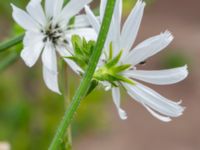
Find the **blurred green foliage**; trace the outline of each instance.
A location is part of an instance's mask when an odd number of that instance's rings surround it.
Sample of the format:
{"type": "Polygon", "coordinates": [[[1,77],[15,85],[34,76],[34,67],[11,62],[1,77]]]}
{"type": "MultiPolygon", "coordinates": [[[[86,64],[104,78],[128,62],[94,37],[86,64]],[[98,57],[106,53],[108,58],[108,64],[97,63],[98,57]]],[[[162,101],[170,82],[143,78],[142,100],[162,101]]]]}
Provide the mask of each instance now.
{"type": "Polygon", "coordinates": [[[161,64],[163,67],[164,68],[173,68],[182,66],[187,64],[190,65],[191,63],[190,58],[189,60],[188,56],[184,55],[184,54],[177,51],[175,52],[171,52],[171,54],[169,49],[169,51],[166,56],[165,54],[162,59],[161,64]]]}
{"type": "Polygon", "coordinates": [[[10,4],[12,3],[18,6],[24,7],[25,5],[28,1],[29,0],[7,0],[5,1],[1,0],[0,3],[0,9],[1,7],[0,12],[0,16],[7,17],[8,20],[11,20],[11,18],[12,10],[11,12],[12,9],[10,4]]]}
{"type": "MultiPolygon", "coordinates": [[[[35,150],[37,144],[37,149],[42,150],[47,149],[48,145],[63,114],[64,110],[63,106],[64,102],[63,97],[53,93],[48,90],[45,86],[43,82],[41,73],[41,69],[39,65],[30,70],[24,66],[25,67],[18,67],[24,65],[20,62],[19,62],[13,66],[9,69],[0,75],[1,82],[0,87],[0,98],[1,96],[0,105],[0,141],[7,141],[11,143],[13,149],[18,150],[35,150]]],[[[96,92],[92,94],[82,102],[82,105],[77,113],[76,118],[73,124],[73,131],[74,137],[76,137],[86,132],[86,131],[95,129],[99,127],[103,128],[102,127],[104,119],[96,119],[99,118],[103,118],[103,113],[102,112],[105,107],[104,99],[106,99],[101,93],[100,91],[96,91],[96,92]]],[[[71,77],[70,82],[71,92],[71,96],[75,90],[78,83],[77,77],[71,77]]]]}
{"type": "MultiPolygon", "coordinates": [[[[123,15],[127,16],[130,12],[130,10],[133,8],[134,4],[138,1],[136,0],[123,0],[124,4],[123,6],[124,12],[125,14],[123,15]]],[[[155,0],[143,0],[147,3],[147,5],[148,7],[151,3],[152,5],[155,0]]]]}

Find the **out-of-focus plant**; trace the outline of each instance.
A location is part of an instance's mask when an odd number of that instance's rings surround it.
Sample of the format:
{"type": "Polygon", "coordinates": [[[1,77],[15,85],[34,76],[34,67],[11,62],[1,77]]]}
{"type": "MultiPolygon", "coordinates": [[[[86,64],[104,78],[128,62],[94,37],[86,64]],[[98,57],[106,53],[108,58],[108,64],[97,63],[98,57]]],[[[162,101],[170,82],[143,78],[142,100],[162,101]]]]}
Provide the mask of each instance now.
{"type": "Polygon", "coordinates": [[[189,58],[182,53],[176,52],[171,53],[173,52],[169,53],[163,56],[161,60],[162,60],[161,63],[163,66],[164,67],[168,68],[172,68],[179,67],[185,64],[185,63],[190,64],[191,64],[191,62],[189,58]]]}

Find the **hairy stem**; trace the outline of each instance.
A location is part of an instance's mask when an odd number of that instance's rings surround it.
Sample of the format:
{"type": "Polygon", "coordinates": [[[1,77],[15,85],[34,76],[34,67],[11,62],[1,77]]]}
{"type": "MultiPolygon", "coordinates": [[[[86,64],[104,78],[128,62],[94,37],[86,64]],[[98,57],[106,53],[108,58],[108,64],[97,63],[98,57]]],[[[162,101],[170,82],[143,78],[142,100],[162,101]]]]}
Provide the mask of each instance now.
{"type": "Polygon", "coordinates": [[[116,0],[111,0],[107,1],[107,4],[103,21],[101,28],[96,45],[93,52],[91,57],[90,60],[88,68],[82,80],[81,81],[80,85],[75,94],[70,105],[66,111],[64,115],[63,119],[60,123],[58,127],[58,129],[51,144],[49,148],[49,150],[57,150],[58,146],[62,141],[64,135],[73,118],[74,115],[78,108],[80,104],[82,99],[84,98],[87,93],[91,83],[93,76],[94,73],[97,66],[97,64],[101,55],[109,29],[113,13],[116,0]]]}

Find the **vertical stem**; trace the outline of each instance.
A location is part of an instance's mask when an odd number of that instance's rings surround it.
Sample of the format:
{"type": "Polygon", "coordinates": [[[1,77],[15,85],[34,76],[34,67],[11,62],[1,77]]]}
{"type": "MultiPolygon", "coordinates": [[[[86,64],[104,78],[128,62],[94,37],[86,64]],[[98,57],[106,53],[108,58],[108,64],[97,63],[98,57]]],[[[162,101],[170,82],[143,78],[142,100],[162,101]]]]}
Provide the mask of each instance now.
{"type": "Polygon", "coordinates": [[[63,118],[60,123],[58,127],[58,129],[51,144],[49,148],[49,150],[57,150],[58,148],[58,146],[62,140],[62,139],[74,116],[74,115],[78,108],[81,102],[81,101],[86,95],[91,84],[92,79],[99,60],[106,40],[107,34],[109,30],[110,25],[113,13],[116,0],[108,0],[103,21],[98,38],[97,42],[89,62],[89,64],[85,74],[84,75],[83,79],[81,81],[80,85],[75,94],[70,105],[66,111],[63,118]]]}
{"type": "MultiPolygon", "coordinates": [[[[63,60],[61,60],[60,68],[61,78],[61,83],[60,83],[62,90],[64,106],[64,111],[70,104],[70,85],[69,80],[70,82],[69,75],[69,74],[67,66],[65,61],[63,60]]],[[[65,136],[62,143],[61,144],[61,149],[64,150],[72,150],[72,135],[71,126],[69,126],[65,134],[65,136]]]]}

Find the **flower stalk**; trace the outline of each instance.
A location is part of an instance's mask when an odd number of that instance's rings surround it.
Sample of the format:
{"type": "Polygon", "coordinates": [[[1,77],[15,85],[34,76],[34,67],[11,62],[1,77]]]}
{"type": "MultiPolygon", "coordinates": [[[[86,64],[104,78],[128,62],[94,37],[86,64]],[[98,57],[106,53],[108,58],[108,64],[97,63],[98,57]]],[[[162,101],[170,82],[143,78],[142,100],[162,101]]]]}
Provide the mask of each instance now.
{"type": "MultiPolygon", "coordinates": [[[[69,75],[68,68],[64,60],[61,60],[60,63],[61,80],[60,85],[61,85],[62,93],[63,93],[62,97],[64,105],[64,111],[70,104],[70,90],[69,75]]],[[[72,135],[71,126],[69,126],[67,130],[63,139],[63,142],[61,144],[61,149],[64,150],[71,150],[72,148],[72,135]]]]}
{"type": "Polygon", "coordinates": [[[62,139],[66,131],[72,120],[74,115],[78,108],[80,104],[82,99],[84,98],[87,93],[87,92],[90,87],[91,82],[100,57],[102,52],[110,25],[113,13],[116,0],[110,0],[106,2],[108,3],[107,4],[103,21],[98,38],[97,42],[89,62],[89,65],[85,74],[82,80],[81,81],[80,85],[75,94],[70,105],[66,111],[65,115],[64,115],[63,119],[60,123],[57,131],[51,144],[49,148],[49,150],[56,150],[62,139]]]}
{"type": "Polygon", "coordinates": [[[20,34],[22,35],[19,35],[11,39],[9,39],[9,40],[4,42],[0,44],[0,52],[3,52],[8,49],[22,42],[23,38],[24,38],[24,34],[20,34]]]}

